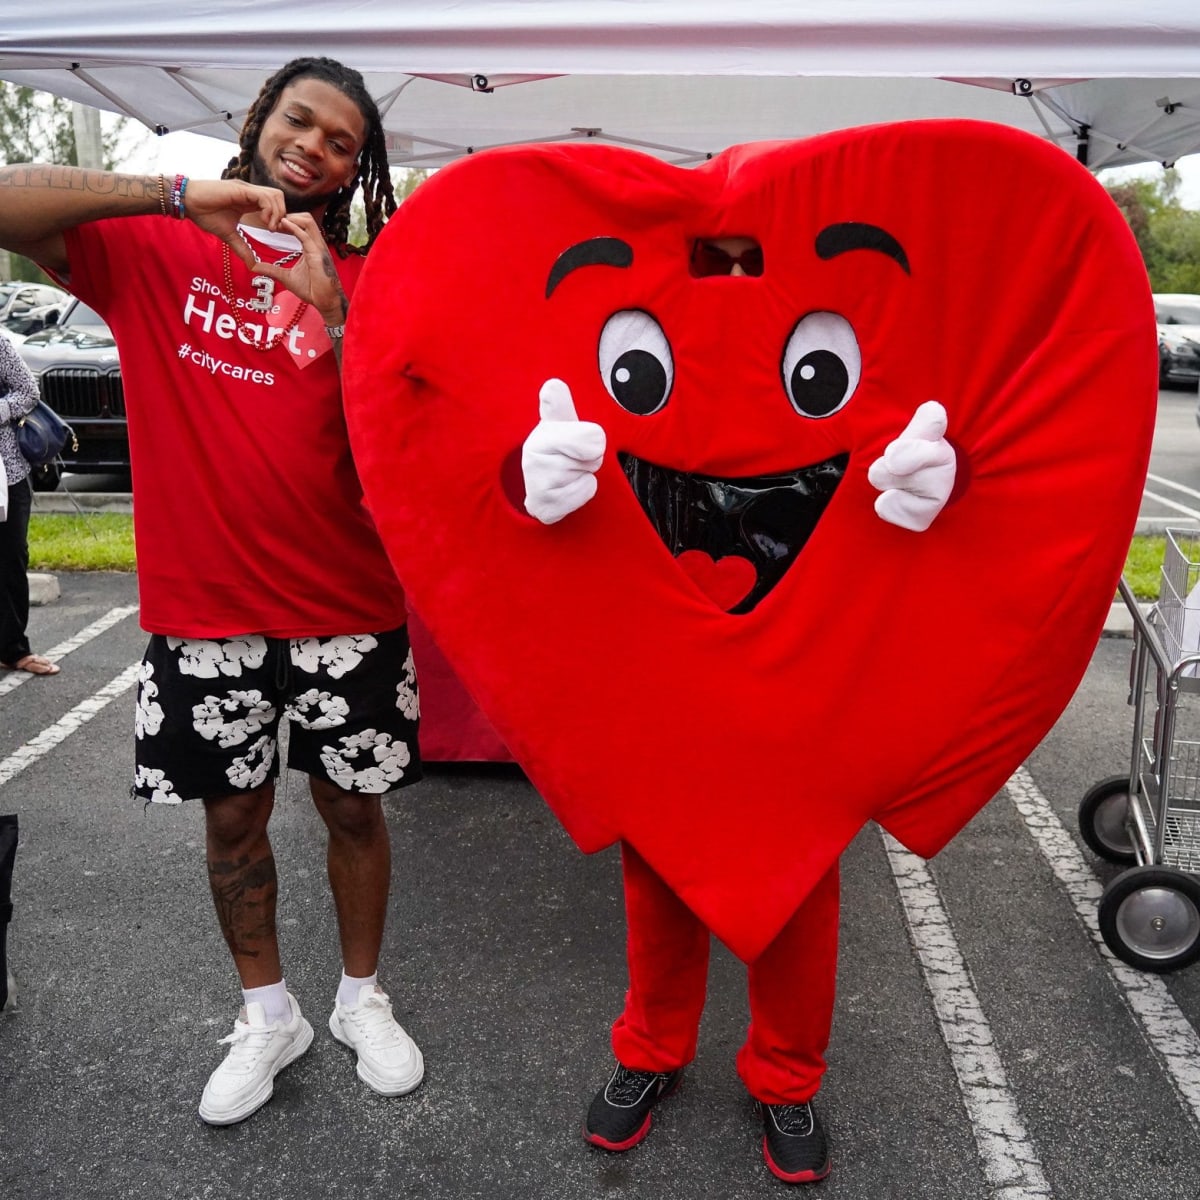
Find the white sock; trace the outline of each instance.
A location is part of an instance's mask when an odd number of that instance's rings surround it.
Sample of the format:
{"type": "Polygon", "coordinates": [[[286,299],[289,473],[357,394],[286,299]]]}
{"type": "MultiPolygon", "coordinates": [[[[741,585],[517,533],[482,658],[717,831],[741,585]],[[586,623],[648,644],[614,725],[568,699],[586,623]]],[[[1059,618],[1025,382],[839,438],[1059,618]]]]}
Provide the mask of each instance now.
{"type": "Polygon", "coordinates": [[[287,1023],[291,1018],[291,1012],[285,980],[274,984],[243,990],[244,1004],[257,1003],[262,1006],[267,1024],[278,1022],[287,1023]]]}
{"type": "Polygon", "coordinates": [[[349,976],[343,971],[337,993],[336,1004],[342,1007],[356,1007],[359,1002],[360,991],[364,987],[377,985],[377,973],[361,978],[349,976]]]}

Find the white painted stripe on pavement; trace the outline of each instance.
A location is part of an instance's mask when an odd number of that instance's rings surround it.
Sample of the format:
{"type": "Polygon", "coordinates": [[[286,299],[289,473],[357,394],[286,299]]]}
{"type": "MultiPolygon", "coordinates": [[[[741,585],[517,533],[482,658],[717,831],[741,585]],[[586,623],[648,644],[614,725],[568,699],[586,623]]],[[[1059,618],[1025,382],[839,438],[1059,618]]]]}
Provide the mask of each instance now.
{"type": "Polygon", "coordinates": [[[993,1200],[1031,1200],[1052,1195],[1036,1149],[1023,1124],[990,1030],[935,884],[924,861],[907,850],[886,832],[881,831],[911,934],[958,1081],[993,1200]]]}
{"type": "Polygon", "coordinates": [[[1142,498],[1152,500],[1168,508],[1196,519],[1200,519],[1200,511],[1185,506],[1149,490],[1145,490],[1142,498]]]}
{"type": "Polygon", "coordinates": [[[1200,500],[1200,490],[1194,489],[1170,479],[1150,473],[1147,475],[1147,479],[1153,482],[1176,490],[1194,498],[1200,500]]]}
{"type": "Polygon", "coordinates": [[[1171,1079],[1186,1113],[1200,1126],[1200,1037],[1172,998],[1162,977],[1132,968],[1111,954],[1099,930],[1097,907],[1103,889],[1076,844],[1034,782],[1026,767],[1019,768],[1005,788],[1103,957],[1118,988],[1171,1079]]]}
{"type": "MultiPolygon", "coordinates": [[[[67,654],[90,641],[138,610],[138,605],[115,607],[70,638],[44,652],[44,656],[56,663],[67,654]]],[[[22,670],[10,673],[0,681],[0,697],[36,676],[22,670]]]]}
{"type": "Polygon", "coordinates": [[[140,661],[128,667],[97,692],[77,705],[60,719],[20,747],[11,755],[0,761],[0,787],[22,771],[47,754],[67,737],[103,710],[111,701],[124,693],[136,682],[141,665],[140,661]]]}

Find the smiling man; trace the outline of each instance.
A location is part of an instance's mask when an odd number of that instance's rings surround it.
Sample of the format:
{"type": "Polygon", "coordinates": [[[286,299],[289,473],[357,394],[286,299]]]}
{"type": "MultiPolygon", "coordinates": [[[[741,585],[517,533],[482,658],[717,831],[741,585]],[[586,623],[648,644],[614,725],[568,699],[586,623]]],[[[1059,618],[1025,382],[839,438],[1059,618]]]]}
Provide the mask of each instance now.
{"type": "Polygon", "coordinates": [[[419,779],[416,679],[405,626],[405,600],[365,508],[343,425],[340,372],[341,332],[366,249],[347,245],[351,198],[362,186],[370,245],[395,209],[379,114],[359,74],[327,58],[295,59],[268,80],[247,115],[238,150],[220,181],[126,175],[33,163],[0,169],[0,244],[39,262],[109,321],[121,352],[131,445],[142,626],[152,635],[138,681],[135,796],[144,802],[204,801],[209,878],[220,924],[240,977],[244,1001],[223,1060],[205,1087],[199,1114],[212,1125],[242,1121],[271,1097],[275,1074],[306,1051],[314,1032],[284,982],[276,933],[276,868],[267,829],[274,800],[280,720],[290,719],[289,765],[308,774],[314,803],[328,830],[328,872],[338,917],[343,973],[328,1024],[333,1037],[356,1051],[358,1076],[376,1091],[388,1095],[412,1091],[424,1075],[422,1055],[395,1018],[376,976],[390,879],[390,846],[380,795],[419,779]]]}

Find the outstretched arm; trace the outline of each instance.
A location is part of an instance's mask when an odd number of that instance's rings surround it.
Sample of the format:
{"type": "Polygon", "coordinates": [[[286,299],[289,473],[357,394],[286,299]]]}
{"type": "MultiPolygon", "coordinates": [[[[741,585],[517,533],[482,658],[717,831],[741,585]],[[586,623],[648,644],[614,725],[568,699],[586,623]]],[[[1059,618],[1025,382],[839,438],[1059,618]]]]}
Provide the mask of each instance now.
{"type": "MultiPolygon", "coordinates": [[[[79,225],[104,218],[172,212],[169,199],[164,203],[163,178],[157,175],[136,175],[28,162],[0,168],[0,245],[63,274],[69,270],[63,233],[79,225]]],[[[267,228],[276,229],[285,212],[282,192],[237,181],[188,180],[185,198],[184,214],[201,227],[226,241],[249,266],[254,259],[236,232],[237,220],[249,213],[257,213],[267,228]]]]}

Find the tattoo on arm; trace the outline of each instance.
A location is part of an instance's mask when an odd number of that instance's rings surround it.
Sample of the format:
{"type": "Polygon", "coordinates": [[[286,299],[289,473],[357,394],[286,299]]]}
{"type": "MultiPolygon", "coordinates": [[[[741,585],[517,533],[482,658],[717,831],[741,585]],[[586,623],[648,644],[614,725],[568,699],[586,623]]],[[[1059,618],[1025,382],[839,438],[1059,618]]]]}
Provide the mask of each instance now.
{"type": "Polygon", "coordinates": [[[275,910],[277,879],[274,857],[269,855],[252,862],[245,856],[237,860],[211,861],[208,865],[210,884],[222,933],[234,955],[255,958],[261,953],[255,944],[276,937],[275,910]]]}
{"type": "Polygon", "coordinates": [[[82,191],[97,195],[124,197],[139,200],[157,198],[158,177],[121,174],[53,164],[18,164],[0,168],[0,186],[16,188],[43,188],[53,190],[82,191]]]}
{"type": "Polygon", "coordinates": [[[339,296],[341,323],[345,321],[348,311],[348,299],[341,287],[341,282],[338,276],[331,256],[327,250],[322,254],[322,266],[325,274],[337,287],[339,291],[339,296]]]}

